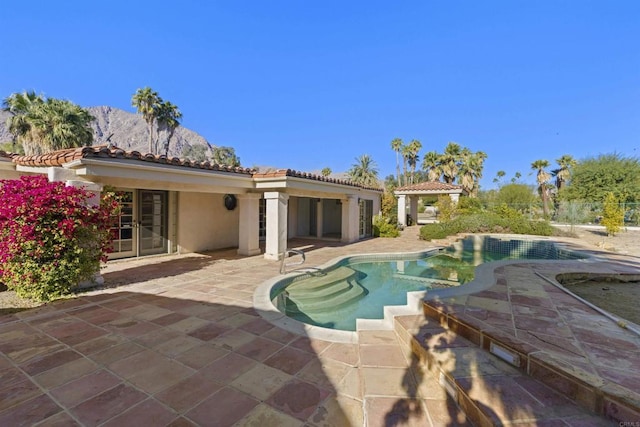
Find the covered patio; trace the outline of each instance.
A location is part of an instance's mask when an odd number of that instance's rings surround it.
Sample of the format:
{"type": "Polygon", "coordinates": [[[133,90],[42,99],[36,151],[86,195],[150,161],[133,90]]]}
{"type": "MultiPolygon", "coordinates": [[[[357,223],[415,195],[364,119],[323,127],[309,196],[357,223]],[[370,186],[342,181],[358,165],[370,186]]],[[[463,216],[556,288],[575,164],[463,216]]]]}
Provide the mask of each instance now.
{"type": "Polygon", "coordinates": [[[429,196],[448,195],[456,204],[461,194],[467,195],[468,193],[462,186],[435,181],[429,181],[401,187],[397,188],[393,193],[398,199],[398,223],[404,226],[413,224],[408,224],[407,209],[407,205],[409,208],[408,216],[416,223],[418,216],[418,201],[421,196],[429,196]]]}

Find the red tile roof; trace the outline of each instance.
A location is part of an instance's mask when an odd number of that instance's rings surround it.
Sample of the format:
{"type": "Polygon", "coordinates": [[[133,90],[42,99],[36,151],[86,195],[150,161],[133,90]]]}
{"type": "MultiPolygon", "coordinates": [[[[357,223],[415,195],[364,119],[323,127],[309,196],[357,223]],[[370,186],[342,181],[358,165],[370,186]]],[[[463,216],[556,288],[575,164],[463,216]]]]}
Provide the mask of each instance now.
{"type": "Polygon", "coordinates": [[[13,157],[13,162],[19,165],[40,167],[53,166],[59,166],[79,159],[102,158],[124,159],[128,160],[194,168],[251,175],[255,170],[239,167],[233,167],[207,162],[209,161],[200,162],[174,157],[167,157],[163,155],[143,154],[137,151],[126,151],[114,146],[110,147],[105,145],[97,146],[82,147],[56,151],[40,155],[33,155],[31,156],[21,155],[13,157]]]}
{"type": "Polygon", "coordinates": [[[262,178],[285,177],[293,177],[313,180],[357,187],[365,189],[382,191],[380,187],[365,186],[354,183],[348,180],[327,177],[319,175],[288,169],[278,169],[278,170],[259,173],[257,172],[253,174],[253,178],[262,178]]]}
{"type": "Polygon", "coordinates": [[[445,183],[437,181],[428,181],[410,185],[396,188],[396,191],[442,191],[461,190],[464,188],[459,185],[445,183]]]}
{"type": "MultiPolygon", "coordinates": [[[[287,177],[293,177],[356,187],[365,189],[382,191],[380,188],[359,185],[347,180],[333,178],[287,169],[282,169],[266,172],[258,172],[254,169],[227,166],[208,162],[209,161],[200,162],[154,154],[143,154],[137,151],[126,151],[114,146],[101,145],[66,149],[40,155],[18,155],[4,152],[4,157],[10,159],[16,164],[24,166],[40,167],[61,166],[74,160],[95,158],[100,159],[120,159],[143,162],[225,172],[237,173],[250,175],[254,178],[287,177]]],[[[3,155],[0,152],[0,159],[3,155]]]]}

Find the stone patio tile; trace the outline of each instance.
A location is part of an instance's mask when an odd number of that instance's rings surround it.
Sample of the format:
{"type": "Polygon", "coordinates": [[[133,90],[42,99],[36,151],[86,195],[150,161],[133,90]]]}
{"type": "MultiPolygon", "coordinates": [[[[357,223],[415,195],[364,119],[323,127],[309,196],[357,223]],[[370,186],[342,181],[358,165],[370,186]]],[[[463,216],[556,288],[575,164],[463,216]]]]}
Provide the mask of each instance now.
{"type": "Polygon", "coordinates": [[[241,391],[242,391],[255,398],[262,401],[266,400],[293,377],[281,371],[262,364],[257,365],[245,372],[229,384],[241,391]]]}
{"type": "Polygon", "coordinates": [[[367,427],[383,427],[400,425],[411,427],[424,427],[430,424],[426,411],[421,401],[417,399],[382,397],[372,397],[365,400],[365,418],[367,427]]]}
{"type": "Polygon", "coordinates": [[[86,400],[110,389],[121,383],[123,381],[106,370],[98,370],[75,380],[53,389],[49,393],[59,402],[69,408],[77,405],[86,400]]]}
{"type": "Polygon", "coordinates": [[[398,345],[377,345],[379,344],[365,345],[359,345],[360,357],[360,362],[361,366],[378,367],[395,367],[406,368],[407,364],[404,356],[398,345]]]}
{"type": "Polygon", "coordinates": [[[230,328],[238,328],[256,320],[255,316],[253,316],[240,312],[219,321],[219,324],[226,326],[230,328]]]}
{"type": "Polygon", "coordinates": [[[482,298],[471,295],[467,299],[467,306],[480,308],[485,309],[491,311],[502,313],[511,313],[511,309],[510,305],[507,301],[497,300],[489,298],[482,298]]]}
{"type": "Polygon", "coordinates": [[[283,347],[283,345],[267,339],[258,337],[236,349],[237,353],[238,353],[258,361],[263,361],[274,354],[283,347]]]}
{"type": "Polygon", "coordinates": [[[343,363],[330,360],[322,360],[315,358],[309,362],[296,376],[307,381],[329,390],[333,390],[336,384],[339,384],[348,372],[353,368],[343,363]]]}
{"type": "Polygon", "coordinates": [[[359,339],[358,342],[360,345],[373,344],[377,344],[398,345],[398,341],[397,336],[395,332],[390,330],[366,330],[364,331],[359,331],[358,334],[359,339]]]}
{"type": "Polygon", "coordinates": [[[49,397],[43,394],[39,395],[31,399],[23,401],[18,404],[13,406],[6,410],[0,412],[0,426],[24,426],[36,424],[38,422],[46,419],[62,411],[62,409],[49,397]]]}
{"type": "Polygon", "coordinates": [[[154,347],[154,350],[158,352],[163,355],[173,358],[190,349],[196,347],[198,347],[202,344],[200,340],[189,336],[179,336],[169,340],[154,347]]]}
{"type": "Polygon", "coordinates": [[[71,313],[70,314],[79,318],[94,325],[100,326],[101,325],[106,324],[124,316],[120,315],[117,311],[110,310],[104,307],[98,306],[97,305],[77,310],[71,313]]]}
{"type": "Polygon", "coordinates": [[[70,409],[70,412],[83,424],[87,426],[95,426],[104,422],[124,412],[147,398],[144,393],[126,384],[120,384],[89,399],[70,409]]]}
{"type": "Polygon", "coordinates": [[[81,427],[68,413],[64,412],[60,412],[56,414],[37,424],[38,427],[81,427]]]}
{"type": "Polygon", "coordinates": [[[109,368],[119,375],[125,378],[134,385],[144,391],[150,393],[155,393],[169,387],[179,381],[183,378],[192,374],[194,370],[156,353],[143,352],[110,365],[109,368]]]}
{"type": "Polygon", "coordinates": [[[173,330],[166,328],[160,328],[143,335],[137,337],[132,340],[147,348],[152,349],[161,344],[165,342],[180,336],[183,336],[183,334],[173,330]]]}
{"type": "Polygon", "coordinates": [[[216,427],[224,427],[231,426],[250,412],[259,402],[245,394],[228,387],[226,387],[212,395],[186,414],[187,418],[193,420],[196,424],[204,426],[209,425],[216,425],[216,427]]]}
{"type": "Polygon", "coordinates": [[[543,307],[538,307],[523,305],[512,303],[512,310],[514,315],[519,315],[535,317],[547,320],[555,319],[559,320],[560,316],[558,312],[554,309],[547,308],[543,307]]]}
{"type": "Polygon", "coordinates": [[[226,385],[245,372],[249,370],[256,365],[256,362],[243,356],[233,353],[229,353],[228,355],[216,360],[198,371],[198,375],[202,375],[204,377],[226,385]]]}
{"type": "Polygon", "coordinates": [[[8,385],[2,384],[0,390],[0,413],[15,405],[27,400],[34,398],[42,393],[41,389],[35,384],[27,379],[8,385]]]}
{"type": "Polygon", "coordinates": [[[436,426],[460,427],[469,425],[470,423],[465,414],[455,403],[451,398],[441,400],[425,400],[424,404],[428,413],[428,416],[431,422],[431,425],[436,426]]]}
{"type": "Polygon", "coordinates": [[[229,351],[215,346],[211,344],[201,344],[185,351],[176,356],[175,360],[185,365],[197,370],[228,354],[229,351]]]}
{"type": "MultiPolygon", "coordinates": [[[[272,426],[276,427],[299,427],[302,425],[301,421],[281,412],[266,404],[260,404],[254,408],[242,419],[235,424],[234,427],[268,427],[272,426]]],[[[340,424],[334,424],[334,426],[338,426],[340,424]]]]}
{"type": "Polygon", "coordinates": [[[183,333],[189,333],[196,330],[200,328],[212,324],[208,321],[194,316],[190,316],[183,319],[173,323],[167,325],[167,327],[178,332],[183,333]]]}
{"type": "Polygon", "coordinates": [[[364,415],[362,405],[362,401],[343,396],[339,396],[331,395],[319,405],[317,409],[308,419],[308,425],[316,427],[353,426],[364,426],[364,415]]]}
{"type": "Polygon", "coordinates": [[[150,398],[135,406],[121,414],[111,419],[101,426],[106,427],[139,426],[164,426],[179,418],[176,414],[154,399],[150,398]]]}
{"type": "Polygon", "coordinates": [[[98,365],[89,359],[85,358],[80,358],[32,377],[37,382],[39,385],[47,389],[53,388],[83,376],[98,369],[98,365]]]}
{"type": "Polygon", "coordinates": [[[69,349],[63,349],[63,350],[38,356],[19,366],[28,374],[31,375],[36,375],[80,358],[83,357],[78,353],[69,349]]]}
{"type": "Polygon", "coordinates": [[[162,308],[162,310],[166,310],[167,314],[153,319],[149,319],[149,321],[158,325],[163,326],[168,326],[188,318],[189,316],[179,313],[172,312],[166,309],[162,308]]]}
{"type": "Polygon", "coordinates": [[[331,345],[331,343],[327,341],[317,340],[311,339],[303,336],[302,335],[289,344],[292,347],[314,354],[321,354],[325,349],[331,345]]]}
{"type": "Polygon", "coordinates": [[[140,352],[145,351],[145,347],[130,341],[125,341],[120,344],[115,345],[97,353],[91,354],[88,356],[93,360],[104,365],[108,365],[119,360],[123,359],[140,352]]]}
{"type": "Polygon", "coordinates": [[[323,351],[319,357],[324,360],[327,359],[338,361],[353,366],[357,366],[359,363],[359,353],[357,344],[331,343],[328,348],[323,351]]]}
{"type": "Polygon", "coordinates": [[[361,369],[353,367],[348,369],[342,380],[338,384],[335,388],[336,391],[340,396],[355,399],[361,402],[363,397],[362,380],[360,370],[361,369]]]}
{"type": "Polygon", "coordinates": [[[287,344],[300,336],[294,334],[283,329],[277,327],[273,327],[273,328],[266,332],[261,334],[261,336],[283,344],[287,344]]]}
{"type": "Polygon", "coordinates": [[[68,345],[72,346],[102,336],[107,335],[108,331],[72,317],[67,317],[74,321],[45,331],[51,336],[68,345]]]}
{"type": "MultiPolygon", "coordinates": [[[[14,367],[7,362],[3,369],[0,369],[0,379],[1,377],[0,386],[0,390],[18,383],[22,382],[28,378],[22,371],[14,367]]],[[[0,362],[4,362],[6,360],[0,357],[0,362]]]]}
{"type": "Polygon", "coordinates": [[[417,385],[413,375],[408,369],[398,368],[375,368],[365,367],[360,369],[363,382],[363,393],[365,398],[370,396],[413,397],[417,397],[417,385]]]}
{"type": "Polygon", "coordinates": [[[572,338],[573,336],[570,329],[563,321],[553,320],[546,320],[538,317],[514,315],[514,320],[516,329],[525,330],[531,333],[537,332],[549,335],[568,338],[572,338]]]}
{"type": "Polygon", "coordinates": [[[229,350],[236,350],[242,346],[250,342],[256,338],[256,336],[248,332],[238,329],[232,329],[215,338],[212,342],[216,345],[229,350]]]}
{"type": "Polygon", "coordinates": [[[264,361],[263,363],[267,365],[280,370],[289,374],[294,375],[306,366],[306,364],[315,359],[315,357],[309,353],[290,347],[284,347],[264,361]]]}
{"type": "Polygon", "coordinates": [[[74,350],[75,350],[84,355],[90,355],[102,351],[119,344],[123,343],[127,341],[127,339],[121,336],[113,334],[108,334],[94,339],[77,344],[72,346],[74,350]]]}
{"type": "Polygon", "coordinates": [[[241,329],[256,335],[261,335],[266,332],[272,329],[273,325],[269,322],[260,317],[251,316],[254,318],[246,323],[240,326],[239,329],[241,329]]]}
{"type": "Polygon", "coordinates": [[[122,317],[101,326],[113,333],[129,338],[135,338],[147,334],[160,328],[160,326],[149,322],[139,320],[129,317],[122,317]]]}
{"type": "Polygon", "coordinates": [[[266,403],[302,421],[306,421],[321,403],[329,394],[329,392],[312,384],[294,379],[285,384],[268,399],[266,403]]]}
{"type": "Polygon", "coordinates": [[[179,413],[183,413],[192,408],[222,388],[222,385],[208,378],[198,374],[195,374],[180,381],[168,388],[156,394],[155,398],[172,408],[179,413]]]}
{"type": "Polygon", "coordinates": [[[188,333],[189,336],[196,338],[202,341],[209,341],[232,329],[231,327],[217,323],[212,323],[208,322],[197,329],[195,329],[188,333]]]}

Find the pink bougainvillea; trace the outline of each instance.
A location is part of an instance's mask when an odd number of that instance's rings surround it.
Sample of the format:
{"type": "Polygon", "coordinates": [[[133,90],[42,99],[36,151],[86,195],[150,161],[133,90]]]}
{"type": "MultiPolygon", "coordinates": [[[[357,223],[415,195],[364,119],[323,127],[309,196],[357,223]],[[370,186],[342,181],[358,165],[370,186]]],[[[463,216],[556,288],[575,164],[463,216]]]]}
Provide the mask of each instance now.
{"type": "Polygon", "coordinates": [[[45,176],[23,176],[18,180],[0,180],[0,217],[0,281],[15,291],[21,296],[45,301],[71,292],[81,281],[91,279],[99,270],[101,261],[106,261],[112,240],[110,230],[113,218],[119,208],[114,192],[103,192],[99,206],[92,206],[87,202],[93,197],[91,193],[79,188],[67,186],[61,182],[49,182],[45,176]]]}

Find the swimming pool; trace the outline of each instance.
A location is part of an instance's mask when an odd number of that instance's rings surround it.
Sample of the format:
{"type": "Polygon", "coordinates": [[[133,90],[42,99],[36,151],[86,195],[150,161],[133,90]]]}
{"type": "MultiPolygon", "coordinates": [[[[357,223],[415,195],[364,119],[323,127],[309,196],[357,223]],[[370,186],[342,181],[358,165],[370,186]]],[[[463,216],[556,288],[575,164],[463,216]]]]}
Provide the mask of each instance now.
{"type": "Polygon", "coordinates": [[[407,305],[407,294],[413,292],[423,292],[462,286],[474,279],[476,266],[493,261],[513,259],[539,259],[550,260],[584,258],[584,256],[558,247],[550,240],[528,240],[482,236],[470,236],[447,248],[415,254],[354,256],[343,259],[330,267],[283,279],[275,284],[270,291],[271,303],[282,313],[290,318],[310,325],[342,331],[356,331],[357,319],[383,319],[385,307],[407,305]]]}

